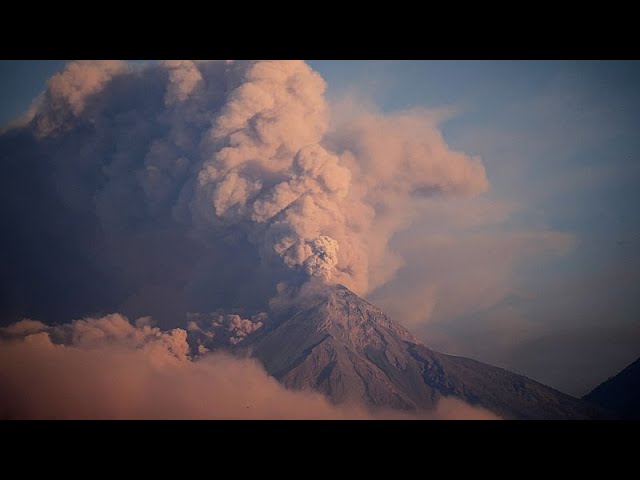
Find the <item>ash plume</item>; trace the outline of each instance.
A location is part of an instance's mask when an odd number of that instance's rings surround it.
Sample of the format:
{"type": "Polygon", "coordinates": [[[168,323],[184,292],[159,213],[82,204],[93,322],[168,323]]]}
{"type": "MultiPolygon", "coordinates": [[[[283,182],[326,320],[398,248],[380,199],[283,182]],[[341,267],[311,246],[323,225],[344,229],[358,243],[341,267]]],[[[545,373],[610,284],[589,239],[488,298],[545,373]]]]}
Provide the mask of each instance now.
{"type": "Polygon", "coordinates": [[[220,307],[248,306],[258,312],[274,294],[279,281],[298,286],[312,278],[345,285],[362,295],[388,281],[404,261],[388,247],[391,237],[410,223],[418,198],[435,195],[467,196],[479,194],[489,187],[481,160],[449,149],[428,113],[416,111],[393,114],[362,112],[343,125],[330,129],[331,114],[322,77],[302,61],[170,61],[136,67],[122,62],[73,61],[49,80],[48,87],[26,117],[0,135],[0,148],[11,169],[20,173],[2,181],[4,204],[24,203],[26,214],[20,219],[6,207],[0,212],[18,234],[2,242],[9,269],[2,286],[8,292],[0,310],[14,320],[26,315],[57,320],[115,309],[134,316],[153,315],[162,323],[186,311],[211,311],[220,307]],[[61,263],[74,266],[57,296],[47,290],[61,263]],[[23,309],[24,298],[40,298],[40,303],[23,309]],[[67,298],[76,292],[87,300],[82,305],[67,298]],[[40,252],[43,243],[52,255],[40,252]]]}

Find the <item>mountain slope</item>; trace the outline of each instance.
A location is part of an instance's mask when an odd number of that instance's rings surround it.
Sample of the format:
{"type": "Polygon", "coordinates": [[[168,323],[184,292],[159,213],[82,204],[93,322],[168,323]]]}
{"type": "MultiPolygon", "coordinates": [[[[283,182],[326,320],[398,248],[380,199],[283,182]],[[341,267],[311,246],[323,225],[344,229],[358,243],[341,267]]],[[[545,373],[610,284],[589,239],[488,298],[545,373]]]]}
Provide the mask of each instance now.
{"type": "Polygon", "coordinates": [[[252,346],[253,354],[263,362],[269,372],[289,388],[318,390],[336,402],[365,401],[372,406],[410,410],[431,409],[442,396],[454,396],[474,405],[488,409],[504,418],[523,419],[586,419],[597,415],[596,410],[574,398],[522,376],[469,359],[438,353],[427,348],[409,332],[378,309],[342,286],[334,286],[325,293],[303,300],[286,316],[255,339],[252,346]]]}
{"type": "Polygon", "coordinates": [[[599,406],[617,414],[620,418],[627,419],[640,419],[640,357],[615,376],[602,383],[583,398],[586,401],[599,406]]]}

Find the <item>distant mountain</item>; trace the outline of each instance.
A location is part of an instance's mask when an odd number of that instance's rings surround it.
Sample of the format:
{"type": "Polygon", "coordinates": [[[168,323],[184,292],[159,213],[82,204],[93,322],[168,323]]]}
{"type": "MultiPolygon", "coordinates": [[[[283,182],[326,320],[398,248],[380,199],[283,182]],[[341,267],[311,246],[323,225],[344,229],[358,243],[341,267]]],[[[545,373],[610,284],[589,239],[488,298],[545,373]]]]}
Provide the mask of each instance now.
{"type": "Polygon", "coordinates": [[[606,409],[614,413],[619,417],[623,419],[640,419],[640,358],[639,358],[615,376],[602,383],[588,394],[583,397],[583,400],[606,409]]]}
{"type": "Polygon", "coordinates": [[[433,408],[437,401],[444,396],[456,397],[472,405],[483,407],[506,419],[587,419],[599,416],[599,410],[577,399],[520,375],[469,359],[435,352],[424,345],[408,331],[377,308],[342,286],[336,286],[323,293],[301,301],[277,321],[262,330],[251,344],[252,353],[263,362],[269,372],[286,386],[293,389],[310,389],[322,392],[335,402],[363,400],[371,406],[401,409],[411,411],[433,408]]]}

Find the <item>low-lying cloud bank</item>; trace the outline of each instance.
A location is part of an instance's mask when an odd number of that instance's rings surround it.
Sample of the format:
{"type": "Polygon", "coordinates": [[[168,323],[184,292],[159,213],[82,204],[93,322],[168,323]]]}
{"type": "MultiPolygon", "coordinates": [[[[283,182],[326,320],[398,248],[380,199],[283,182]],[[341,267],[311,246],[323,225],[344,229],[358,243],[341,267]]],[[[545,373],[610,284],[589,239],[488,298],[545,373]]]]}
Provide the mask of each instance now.
{"type": "Polygon", "coordinates": [[[148,318],[138,319],[133,326],[124,316],[114,314],[99,318],[88,318],[57,326],[49,326],[33,320],[23,320],[0,330],[0,418],[29,419],[497,419],[490,412],[470,406],[456,399],[443,399],[434,411],[416,415],[390,411],[373,412],[359,405],[336,406],[317,393],[286,390],[268,374],[255,359],[235,357],[225,353],[210,353],[194,359],[190,357],[186,330],[163,331],[150,325],[148,318]]]}

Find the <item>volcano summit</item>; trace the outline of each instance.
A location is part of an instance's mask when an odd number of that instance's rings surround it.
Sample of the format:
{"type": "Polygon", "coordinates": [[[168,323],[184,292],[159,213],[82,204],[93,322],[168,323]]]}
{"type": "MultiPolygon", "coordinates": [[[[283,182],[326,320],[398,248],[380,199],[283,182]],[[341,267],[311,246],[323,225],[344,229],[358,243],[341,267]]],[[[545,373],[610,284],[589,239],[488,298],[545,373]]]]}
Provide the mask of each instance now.
{"type": "Polygon", "coordinates": [[[438,400],[444,397],[456,397],[472,405],[487,409],[506,419],[586,419],[599,416],[598,412],[577,399],[520,375],[470,359],[436,352],[428,348],[407,330],[384,313],[343,286],[339,285],[303,298],[257,335],[249,344],[253,354],[262,361],[269,372],[288,388],[320,391],[337,403],[363,400],[372,407],[389,408],[416,411],[434,408],[438,400]]]}

